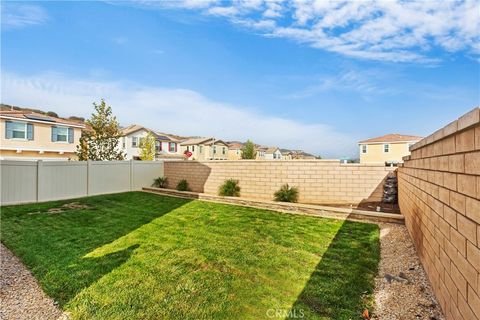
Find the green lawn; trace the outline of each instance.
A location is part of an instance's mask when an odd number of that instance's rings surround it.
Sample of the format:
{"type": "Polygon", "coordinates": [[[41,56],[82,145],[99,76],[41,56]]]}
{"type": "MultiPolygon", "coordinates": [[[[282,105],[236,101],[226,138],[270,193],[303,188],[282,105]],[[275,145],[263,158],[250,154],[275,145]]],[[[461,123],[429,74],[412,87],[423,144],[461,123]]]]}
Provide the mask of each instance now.
{"type": "Polygon", "coordinates": [[[281,319],[287,316],[308,319],[359,319],[364,307],[371,307],[373,284],[379,260],[379,231],[377,225],[279,213],[272,211],[174,198],[139,192],[133,192],[85,198],[74,200],[89,207],[69,210],[59,213],[47,213],[48,208],[56,208],[73,200],[38,204],[1,207],[1,241],[17,255],[32,271],[47,294],[59,302],[62,308],[70,312],[73,318],[90,319],[281,319]]]}

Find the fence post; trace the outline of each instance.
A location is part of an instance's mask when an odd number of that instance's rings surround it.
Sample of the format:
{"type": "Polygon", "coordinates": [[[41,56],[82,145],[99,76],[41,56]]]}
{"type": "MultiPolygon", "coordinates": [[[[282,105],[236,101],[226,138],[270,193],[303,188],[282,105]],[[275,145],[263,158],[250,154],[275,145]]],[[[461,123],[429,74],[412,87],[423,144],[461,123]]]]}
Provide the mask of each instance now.
{"type": "Polygon", "coordinates": [[[134,185],[134,161],[132,158],[130,161],[130,191],[133,191],[134,185]]]}
{"type": "Polygon", "coordinates": [[[36,187],[36,202],[39,202],[40,200],[40,188],[42,176],[41,171],[43,167],[43,161],[41,160],[37,160],[37,168],[36,187]]]}
{"type": "Polygon", "coordinates": [[[90,196],[92,190],[91,189],[91,160],[87,160],[87,196],[90,196]]]}

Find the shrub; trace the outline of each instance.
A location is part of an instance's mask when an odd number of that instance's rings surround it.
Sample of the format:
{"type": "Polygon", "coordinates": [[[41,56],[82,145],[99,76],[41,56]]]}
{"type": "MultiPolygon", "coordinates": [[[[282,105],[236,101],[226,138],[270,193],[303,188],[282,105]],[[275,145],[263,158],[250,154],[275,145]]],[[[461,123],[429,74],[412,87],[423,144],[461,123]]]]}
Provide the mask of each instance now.
{"type": "Polygon", "coordinates": [[[219,194],[220,196],[224,196],[239,197],[241,188],[239,186],[239,180],[229,179],[224,181],[223,186],[222,184],[219,188],[219,194]]]}
{"type": "Polygon", "coordinates": [[[154,180],[153,186],[160,188],[165,188],[167,184],[167,178],[165,177],[159,177],[155,179],[154,180]]]}
{"type": "Polygon", "coordinates": [[[274,199],[275,201],[286,202],[297,202],[298,198],[298,194],[299,192],[297,187],[291,187],[287,184],[284,184],[279,190],[274,193],[274,199]]]}
{"type": "Polygon", "coordinates": [[[187,191],[189,190],[189,186],[187,180],[183,179],[182,180],[181,179],[177,185],[176,189],[179,191],[187,191]]]}

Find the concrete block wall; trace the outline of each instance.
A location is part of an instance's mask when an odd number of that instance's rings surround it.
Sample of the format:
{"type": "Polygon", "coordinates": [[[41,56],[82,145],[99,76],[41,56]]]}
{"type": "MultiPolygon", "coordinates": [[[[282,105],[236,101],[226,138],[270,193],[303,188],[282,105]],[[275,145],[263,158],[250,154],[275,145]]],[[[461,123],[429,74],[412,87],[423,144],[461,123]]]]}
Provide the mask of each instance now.
{"type": "Polygon", "coordinates": [[[339,160],[236,160],[232,161],[165,161],[165,175],[168,179],[168,188],[175,188],[180,179],[186,179],[192,191],[217,195],[219,186],[228,178],[238,179],[241,190],[241,196],[254,199],[272,200],[274,192],[278,190],[285,183],[300,188],[299,201],[303,203],[334,204],[359,203],[363,201],[377,201],[381,200],[383,189],[383,182],[387,174],[396,168],[388,168],[378,165],[340,164],[339,160]]]}
{"type": "Polygon", "coordinates": [[[404,158],[404,165],[398,169],[399,185],[399,203],[401,211],[405,218],[405,223],[417,249],[418,253],[434,289],[435,293],[447,319],[464,320],[480,319],[480,109],[476,108],[470,112],[424,139],[411,147],[411,155],[404,158]]]}

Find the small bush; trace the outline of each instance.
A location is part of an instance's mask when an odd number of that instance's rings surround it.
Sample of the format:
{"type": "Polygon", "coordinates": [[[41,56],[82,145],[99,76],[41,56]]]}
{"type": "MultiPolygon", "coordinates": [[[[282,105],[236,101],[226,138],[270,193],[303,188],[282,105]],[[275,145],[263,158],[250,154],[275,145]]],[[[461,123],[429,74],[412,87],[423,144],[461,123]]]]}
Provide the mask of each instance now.
{"type": "Polygon", "coordinates": [[[299,192],[297,187],[291,187],[287,184],[284,184],[279,190],[274,193],[274,199],[275,201],[286,202],[297,202],[299,192]]]}
{"type": "Polygon", "coordinates": [[[155,179],[154,180],[153,186],[160,188],[165,188],[167,184],[167,178],[165,177],[159,177],[155,179]]]}
{"type": "Polygon", "coordinates": [[[187,180],[183,179],[182,181],[181,179],[177,185],[176,189],[179,191],[189,191],[189,186],[187,180]]]}
{"type": "Polygon", "coordinates": [[[241,188],[239,186],[239,180],[229,179],[224,181],[223,186],[222,184],[219,188],[219,194],[220,196],[224,196],[239,197],[241,188]]]}

